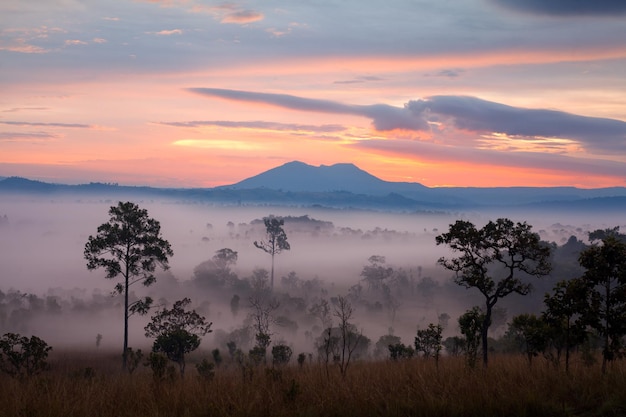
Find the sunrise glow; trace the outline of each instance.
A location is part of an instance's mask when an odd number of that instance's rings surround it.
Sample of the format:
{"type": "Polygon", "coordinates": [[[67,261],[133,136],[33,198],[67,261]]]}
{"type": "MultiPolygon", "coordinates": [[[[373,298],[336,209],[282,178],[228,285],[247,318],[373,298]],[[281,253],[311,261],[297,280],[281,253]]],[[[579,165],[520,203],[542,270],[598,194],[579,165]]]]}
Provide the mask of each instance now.
{"type": "Polygon", "coordinates": [[[312,165],[352,163],[384,180],[418,182],[428,186],[574,186],[588,188],[626,185],[626,26],[622,17],[603,13],[544,12],[539,5],[520,13],[499,0],[469,0],[448,13],[443,7],[400,2],[382,10],[373,2],[360,3],[358,13],[341,1],[324,8],[290,2],[250,2],[208,6],[199,0],[75,3],[58,0],[30,3],[8,0],[0,9],[0,177],[19,176],[53,182],[78,183],[101,181],[132,185],[206,187],[231,184],[295,159],[312,165]]]}

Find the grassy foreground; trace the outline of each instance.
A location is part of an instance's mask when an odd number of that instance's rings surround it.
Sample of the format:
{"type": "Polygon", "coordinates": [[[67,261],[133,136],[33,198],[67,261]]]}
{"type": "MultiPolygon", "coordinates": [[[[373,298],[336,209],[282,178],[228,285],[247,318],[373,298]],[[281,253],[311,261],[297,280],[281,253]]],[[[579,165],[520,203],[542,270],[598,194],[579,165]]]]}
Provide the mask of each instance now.
{"type": "Polygon", "coordinates": [[[256,367],[251,377],[245,376],[235,364],[225,364],[218,369],[212,381],[200,379],[192,362],[185,378],[155,382],[149,369],[141,366],[133,375],[121,373],[119,357],[113,354],[97,353],[91,354],[64,352],[51,355],[51,371],[21,381],[0,374],[0,417],[56,416],[123,417],[151,416],[155,417],[238,416],[559,416],[609,416],[626,415],[626,364],[618,361],[604,377],[598,366],[586,367],[575,362],[568,376],[538,358],[530,369],[522,356],[495,356],[487,369],[468,370],[462,358],[442,358],[438,370],[432,360],[415,359],[401,362],[355,362],[348,370],[346,378],[342,379],[337,369],[331,366],[328,378],[323,366],[317,364],[293,365],[274,371],[256,367]]]}

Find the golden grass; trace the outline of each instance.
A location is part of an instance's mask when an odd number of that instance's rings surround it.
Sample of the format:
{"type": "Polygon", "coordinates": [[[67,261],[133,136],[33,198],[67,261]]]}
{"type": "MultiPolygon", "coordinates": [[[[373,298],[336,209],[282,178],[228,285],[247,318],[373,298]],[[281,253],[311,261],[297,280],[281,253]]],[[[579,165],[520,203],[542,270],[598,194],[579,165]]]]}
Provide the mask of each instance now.
{"type": "Polygon", "coordinates": [[[586,367],[579,363],[574,363],[569,376],[540,359],[530,369],[522,356],[495,356],[487,369],[468,370],[462,358],[443,358],[437,370],[434,362],[421,359],[399,362],[356,362],[349,368],[345,380],[333,366],[328,378],[322,365],[307,364],[302,368],[294,365],[272,373],[261,367],[255,369],[251,378],[244,378],[240,369],[234,364],[227,364],[218,369],[212,382],[200,379],[193,365],[189,363],[186,378],[155,383],[149,369],[141,367],[132,375],[121,372],[119,355],[108,353],[61,352],[51,358],[52,370],[21,382],[4,375],[0,376],[0,416],[14,417],[47,416],[131,417],[260,416],[499,416],[603,416],[626,415],[626,365],[619,362],[603,377],[598,366],[586,367]]]}

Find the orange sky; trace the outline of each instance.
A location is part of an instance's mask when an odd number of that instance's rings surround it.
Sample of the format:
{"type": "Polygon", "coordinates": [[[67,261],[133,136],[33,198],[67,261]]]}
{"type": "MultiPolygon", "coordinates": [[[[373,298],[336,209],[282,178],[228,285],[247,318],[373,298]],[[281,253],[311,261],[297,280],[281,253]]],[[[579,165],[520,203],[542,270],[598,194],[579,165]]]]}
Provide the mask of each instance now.
{"type": "Polygon", "coordinates": [[[11,0],[0,7],[0,146],[0,176],[20,176],[52,182],[79,183],[102,181],[133,185],[200,187],[230,184],[295,159],[313,165],[350,162],[385,180],[419,182],[428,186],[556,186],[601,187],[626,185],[626,146],[626,29],[620,7],[612,17],[590,9],[584,13],[508,10],[497,0],[471,0],[446,13],[445,8],[401,2],[383,11],[366,3],[353,10],[346,2],[325,3],[325,7],[281,2],[207,7],[196,1],[136,2],[78,6],[62,0],[29,4],[11,0]]]}

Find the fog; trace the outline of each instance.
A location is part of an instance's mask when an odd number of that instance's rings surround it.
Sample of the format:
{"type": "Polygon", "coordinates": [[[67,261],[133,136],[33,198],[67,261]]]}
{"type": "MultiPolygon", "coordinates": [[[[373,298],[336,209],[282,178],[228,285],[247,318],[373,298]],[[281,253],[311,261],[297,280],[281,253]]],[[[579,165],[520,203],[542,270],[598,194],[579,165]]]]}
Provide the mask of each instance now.
{"type": "MultiPolygon", "coordinates": [[[[296,325],[272,326],[272,341],[283,340],[294,347],[294,352],[315,352],[314,340],[322,330],[321,323],[308,313],[310,306],[321,300],[353,293],[361,283],[362,298],[355,306],[353,322],[371,341],[370,352],[379,338],[392,330],[404,343],[412,344],[416,329],[439,321],[443,312],[450,317],[444,336],[457,334],[456,319],[466,310],[483,302],[477,291],[460,288],[453,283],[450,272],[437,265],[437,258],[449,255],[447,248],[435,245],[435,237],[458,219],[469,220],[480,226],[501,216],[530,223],[544,240],[563,246],[572,235],[585,243],[588,231],[619,226],[621,218],[594,214],[567,217],[560,213],[526,213],[500,210],[466,213],[392,213],[286,207],[221,207],[191,202],[137,200],[137,204],[162,224],[162,237],[170,242],[174,252],[168,272],[157,272],[157,283],[150,287],[134,286],[133,291],[139,297],[149,295],[167,306],[184,297],[191,298],[194,307],[212,321],[214,332],[204,338],[202,348],[224,347],[225,342],[238,336],[232,332],[247,326],[248,290],[203,285],[195,271],[203,262],[210,261],[218,249],[229,248],[239,253],[229,272],[242,281],[252,282],[254,274],[271,268],[271,257],[254,246],[253,242],[264,238],[265,227],[258,220],[270,215],[286,217],[285,229],[291,249],[276,256],[275,295],[282,303],[275,315],[290,318],[296,325]],[[371,255],[384,256],[384,265],[405,281],[393,288],[389,299],[369,290],[361,274],[371,255]],[[240,310],[235,316],[230,305],[231,297],[238,292],[241,297],[240,310]]],[[[41,336],[52,346],[95,347],[96,335],[102,334],[102,347],[121,348],[123,314],[120,297],[110,295],[117,280],[107,280],[103,270],[88,271],[82,254],[88,237],[96,234],[98,226],[108,221],[108,210],[117,200],[74,200],[69,197],[39,199],[1,196],[0,204],[0,334],[11,331],[41,336]]],[[[572,271],[557,271],[539,286],[531,303],[516,295],[500,301],[498,306],[508,309],[508,317],[525,309],[534,309],[546,290],[572,271]]],[[[130,345],[148,349],[152,341],[145,338],[143,328],[149,319],[149,315],[131,317],[130,345]]]]}

